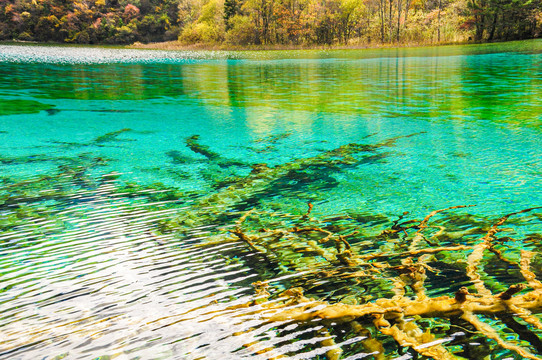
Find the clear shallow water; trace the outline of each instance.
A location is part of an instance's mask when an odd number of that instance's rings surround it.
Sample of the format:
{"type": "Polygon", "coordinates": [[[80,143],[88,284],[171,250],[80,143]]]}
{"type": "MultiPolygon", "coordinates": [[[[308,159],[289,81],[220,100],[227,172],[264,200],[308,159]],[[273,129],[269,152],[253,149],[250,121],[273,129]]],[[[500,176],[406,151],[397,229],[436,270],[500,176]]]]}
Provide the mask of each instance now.
{"type": "MultiPolygon", "coordinates": [[[[467,233],[453,243],[473,244],[499,216],[541,204],[542,46],[541,40],[497,45],[390,50],[241,53],[199,53],[73,48],[0,46],[0,173],[2,180],[0,270],[3,288],[0,292],[0,357],[12,359],[67,358],[272,358],[280,353],[295,359],[323,359],[327,350],[320,345],[323,324],[268,324],[252,312],[233,305],[251,302],[255,281],[271,280],[273,296],[292,286],[311,284],[310,295],[331,301],[354,297],[359,303],[390,295],[390,290],[370,293],[371,282],[362,285],[312,279],[301,265],[272,265],[242,242],[222,242],[215,246],[201,246],[201,242],[223,235],[245,211],[254,208],[266,215],[276,212],[281,227],[293,226],[307,210],[307,201],[314,205],[311,215],[329,225],[339,216],[350,216],[342,231],[364,229],[352,242],[393,250],[393,246],[375,237],[407,210],[410,218],[422,218],[432,211],[456,205],[473,205],[477,207],[457,210],[436,222],[467,233]],[[379,145],[394,137],[394,142],[354,155],[355,161],[293,169],[251,185],[247,196],[212,198],[241,177],[251,177],[252,165],[280,166],[352,143],[379,145]],[[196,148],[187,146],[187,139],[195,135],[196,148]]],[[[426,285],[431,295],[451,295],[461,286],[473,286],[468,277],[448,268],[441,269],[448,277],[433,276],[426,285]]],[[[529,237],[522,247],[534,251],[540,239],[531,235],[541,232],[540,215],[534,211],[512,224],[514,237],[529,237]]],[[[343,358],[370,357],[354,335],[333,334],[345,350],[343,358]]],[[[518,282],[517,274],[493,262],[487,275],[504,285],[518,282]]],[[[399,357],[402,352],[383,336],[387,358],[399,357]]],[[[515,243],[503,248],[517,261],[521,247],[515,243]]],[[[502,359],[516,354],[496,349],[492,355],[502,359]]]]}

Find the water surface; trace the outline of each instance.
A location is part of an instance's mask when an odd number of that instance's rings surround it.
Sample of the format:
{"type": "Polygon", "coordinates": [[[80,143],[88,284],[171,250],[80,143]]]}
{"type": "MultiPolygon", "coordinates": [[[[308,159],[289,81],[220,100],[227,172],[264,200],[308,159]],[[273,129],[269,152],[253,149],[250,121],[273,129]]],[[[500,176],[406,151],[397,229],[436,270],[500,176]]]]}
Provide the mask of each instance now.
{"type": "MultiPolygon", "coordinates": [[[[432,211],[458,205],[477,205],[444,213],[436,222],[466,233],[452,243],[472,244],[502,215],[541,205],[542,40],[515,43],[431,48],[331,51],[241,52],[181,52],[0,45],[0,213],[0,357],[9,359],[104,358],[163,359],[274,358],[281,354],[294,359],[322,359],[328,356],[321,343],[323,325],[268,324],[237,305],[252,302],[256,281],[269,281],[271,296],[308,281],[300,267],[271,265],[242,241],[219,242],[216,246],[201,246],[201,242],[227,235],[242,215],[253,208],[279,229],[294,226],[312,203],[311,215],[323,226],[343,217],[343,233],[364,229],[351,242],[392,249],[377,236],[407,211],[409,219],[422,219],[432,211]],[[317,156],[350,143],[375,146],[338,163],[326,157],[326,163],[292,169],[250,185],[239,200],[225,194],[228,187],[252,176],[255,163],[274,167],[317,156]]],[[[333,302],[346,298],[361,303],[392,295],[385,292],[369,292],[370,284],[336,284],[330,279],[308,290],[313,297],[333,302]]],[[[512,237],[531,239],[505,247],[518,262],[521,248],[536,251],[542,226],[536,209],[512,223],[512,237]]],[[[427,285],[430,295],[452,295],[461,286],[473,286],[469,279],[442,268],[444,276],[434,276],[427,285]]],[[[344,330],[345,335],[332,334],[348,359],[371,357],[359,338],[344,330]]],[[[503,288],[520,280],[503,266],[492,264],[488,276],[503,288]]],[[[386,358],[413,358],[383,336],[386,358]]],[[[451,351],[466,357],[469,347],[448,332],[446,341],[451,351]]],[[[494,359],[519,356],[489,344],[494,359]]],[[[517,344],[536,348],[534,344],[516,337],[517,344]]]]}

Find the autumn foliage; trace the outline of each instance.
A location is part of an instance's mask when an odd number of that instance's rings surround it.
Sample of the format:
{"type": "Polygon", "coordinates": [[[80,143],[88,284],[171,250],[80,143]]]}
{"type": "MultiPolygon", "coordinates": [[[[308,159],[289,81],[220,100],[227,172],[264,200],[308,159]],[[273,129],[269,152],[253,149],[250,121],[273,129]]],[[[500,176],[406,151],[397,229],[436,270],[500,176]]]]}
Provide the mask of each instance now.
{"type": "Polygon", "coordinates": [[[485,41],[531,38],[540,36],[542,25],[542,6],[541,1],[496,0],[236,0],[0,0],[0,40],[10,40],[96,44],[126,44],[138,41],[143,43],[177,40],[187,44],[195,43],[245,45],[305,45],[324,44],[363,45],[405,43],[432,43],[474,40],[485,41]]]}

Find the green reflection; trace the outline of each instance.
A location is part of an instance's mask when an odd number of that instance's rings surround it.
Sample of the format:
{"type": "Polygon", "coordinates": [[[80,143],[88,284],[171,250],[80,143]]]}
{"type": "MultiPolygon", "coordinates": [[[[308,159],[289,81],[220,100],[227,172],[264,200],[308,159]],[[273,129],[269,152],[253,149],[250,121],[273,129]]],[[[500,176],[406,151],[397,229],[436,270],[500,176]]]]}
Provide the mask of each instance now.
{"type": "Polygon", "coordinates": [[[53,109],[53,106],[36,101],[30,100],[26,100],[18,99],[12,100],[4,99],[0,98],[0,116],[6,115],[29,114],[39,113],[40,111],[53,109]]]}
{"type": "Polygon", "coordinates": [[[10,94],[33,89],[32,94],[39,99],[114,100],[136,100],[159,99],[169,103],[242,108],[263,107],[272,111],[293,110],[314,113],[328,113],[358,115],[364,118],[397,118],[406,117],[429,121],[469,121],[488,120],[521,125],[540,125],[542,106],[538,100],[541,96],[540,57],[542,41],[525,41],[512,43],[405,49],[248,52],[243,53],[244,60],[209,60],[178,64],[172,63],[79,65],[59,64],[4,64],[0,70],[0,93],[10,94]]]}

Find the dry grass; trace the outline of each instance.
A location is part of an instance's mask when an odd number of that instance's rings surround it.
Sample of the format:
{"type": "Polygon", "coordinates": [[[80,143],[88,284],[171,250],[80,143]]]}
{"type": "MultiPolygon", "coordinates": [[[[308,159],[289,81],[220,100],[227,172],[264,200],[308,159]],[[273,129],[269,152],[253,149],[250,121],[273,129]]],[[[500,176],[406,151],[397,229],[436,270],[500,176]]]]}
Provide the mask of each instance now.
{"type": "Polygon", "coordinates": [[[438,43],[429,41],[417,42],[385,43],[370,42],[372,43],[348,44],[322,45],[305,45],[283,44],[247,45],[216,44],[208,43],[203,43],[189,44],[178,41],[174,41],[144,44],[137,42],[128,46],[127,48],[160,50],[209,51],[249,51],[272,50],[338,50],[361,49],[398,48],[439,46],[448,45],[460,45],[472,42],[442,42],[438,43]]]}

